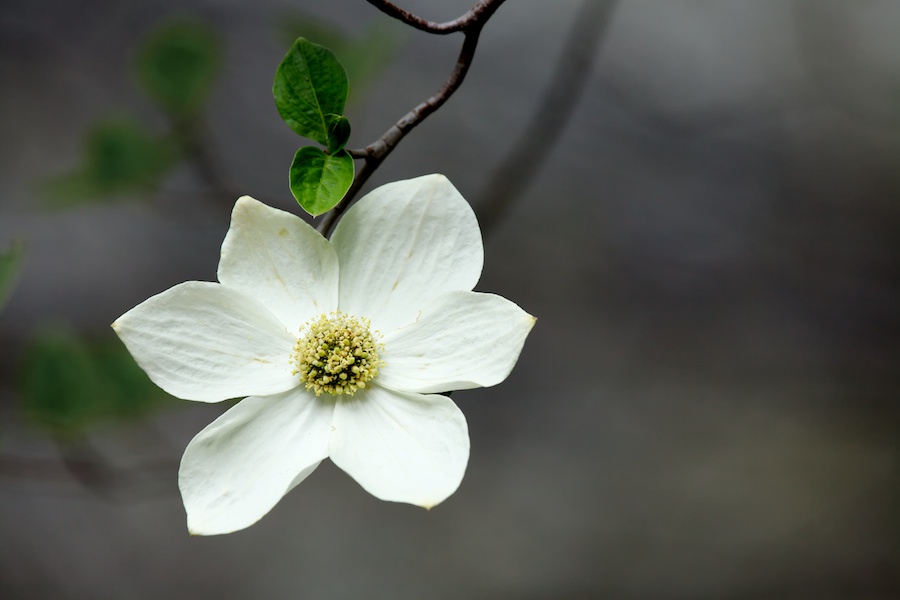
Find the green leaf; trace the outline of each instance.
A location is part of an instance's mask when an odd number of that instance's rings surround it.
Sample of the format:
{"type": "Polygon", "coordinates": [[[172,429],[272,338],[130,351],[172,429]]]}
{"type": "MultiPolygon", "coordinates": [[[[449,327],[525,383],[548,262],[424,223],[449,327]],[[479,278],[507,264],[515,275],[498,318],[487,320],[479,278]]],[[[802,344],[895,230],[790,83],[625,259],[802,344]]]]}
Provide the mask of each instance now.
{"type": "Polygon", "coordinates": [[[74,435],[99,422],[137,417],[168,404],[172,399],[154,385],[135,362],[121,343],[114,339],[91,342],[85,341],[66,329],[58,327],[41,331],[30,345],[23,366],[20,381],[21,409],[33,423],[58,435],[74,435]]]}
{"type": "Polygon", "coordinates": [[[349,139],[351,129],[348,118],[338,115],[326,115],[326,121],[328,124],[327,132],[328,136],[327,151],[328,154],[335,154],[343,149],[349,139]]]}
{"type": "Polygon", "coordinates": [[[314,217],[326,212],[340,202],[352,183],[354,176],[354,162],[348,153],[342,150],[335,154],[325,154],[321,149],[311,146],[299,148],[290,167],[290,187],[294,196],[302,208],[314,217]]]}
{"type": "Polygon", "coordinates": [[[0,311],[10,296],[16,280],[23,264],[25,253],[25,247],[24,243],[14,241],[7,252],[0,253],[0,311]]]}
{"type": "Polygon", "coordinates": [[[154,137],[132,120],[115,119],[98,124],[87,134],[84,164],[78,169],[50,180],[45,187],[44,194],[52,206],[67,206],[100,199],[117,194],[155,189],[163,176],[176,161],[178,153],[171,141],[154,137]]]}
{"type": "Polygon", "coordinates": [[[203,24],[192,22],[176,22],[164,26],[152,33],[143,43],[138,53],[136,64],[138,80],[151,98],[159,104],[164,111],[173,116],[182,118],[195,116],[204,105],[219,73],[222,60],[221,44],[215,32],[203,24]]]}
{"type": "Polygon", "coordinates": [[[328,125],[327,115],[342,115],[348,92],[348,82],[344,68],[330,50],[298,37],[276,71],[273,88],[273,93],[278,111],[290,128],[300,135],[316,141],[325,146],[329,146],[328,125]]]}

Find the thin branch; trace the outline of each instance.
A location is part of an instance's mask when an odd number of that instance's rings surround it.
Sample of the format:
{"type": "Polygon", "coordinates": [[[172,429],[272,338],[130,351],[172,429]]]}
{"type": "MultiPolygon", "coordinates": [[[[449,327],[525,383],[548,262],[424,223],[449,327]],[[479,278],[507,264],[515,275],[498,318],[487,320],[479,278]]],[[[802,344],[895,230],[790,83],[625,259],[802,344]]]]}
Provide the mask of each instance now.
{"type": "Polygon", "coordinates": [[[484,0],[476,5],[470,13],[477,15],[467,22],[464,32],[465,38],[454,69],[440,89],[433,95],[416,106],[399,120],[376,141],[363,149],[351,151],[351,156],[362,157],[364,163],[358,171],[350,188],[338,205],[324,215],[317,228],[319,232],[326,236],[330,233],[339,217],[350,205],[370,176],[403,138],[408,133],[430,115],[440,108],[461,85],[473,60],[482,28],[485,23],[504,0],[484,0]]]}
{"type": "Polygon", "coordinates": [[[492,231],[507,212],[515,199],[519,198],[531,183],[557,142],[586,86],[597,52],[618,0],[583,0],[565,45],[553,70],[553,76],[538,107],[510,153],[495,172],[482,194],[483,201],[476,204],[482,234],[486,236],[492,231]]]}
{"type": "Polygon", "coordinates": [[[27,457],[11,455],[0,455],[0,479],[15,479],[33,481],[60,482],[73,481],[102,497],[111,499],[125,495],[138,496],[152,489],[162,490],[172,487],[172,473],[177,472],[178,460],[162,460],[124,467],[112,465],[101,455],[92,449],[86,453],[82,447],[75,451],[61,446],[59,459],[27,457]]]}
{"type": "Polygon", "coordinates": [[[416,29],[435,34],[442,35],[462,31],[469,28],[473,23],[486,21],[490,16],[505,0],[480,0],[466,13],[456,19],[442,23],[437,23],[423,19],[400,8],[386,0],[366,0],[371,4],[386,14],[416,29]]]}
{"type": "Polygon", "coordinates": [[[209,197],[218,199],[230,206],[237,198],[243,194],[225,173],[221,166],[221,161],[214,151],[214,146],[209,139],[209,129],[201,116],[186,119],[172,118],[170,122],[173,139],[177,144],[187,163],[192,169],[198,180],[212,193],[209,197]]]}

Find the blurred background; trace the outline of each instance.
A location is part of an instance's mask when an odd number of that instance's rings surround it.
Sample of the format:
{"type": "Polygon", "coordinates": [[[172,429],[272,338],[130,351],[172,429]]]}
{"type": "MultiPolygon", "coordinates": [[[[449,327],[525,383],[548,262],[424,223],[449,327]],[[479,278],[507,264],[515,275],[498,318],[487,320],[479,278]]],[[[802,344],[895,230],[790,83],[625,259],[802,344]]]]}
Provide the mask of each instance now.
{"type": "MultiPolygon", "coordinates": [[[[376,501],[328,461],[254,527],[225,537],[189,538],[176,483],[177,465],[186,442],[226,408],[168,399],[145,379],[108,327],[116,317],[148,297],[184,280],[212,280],[233,202],[242,193],[300,214],[287,186],[288,166],[302,141],[280,120],[270,93],[275,69],[297,34],[331,47],[351,73],[351,147],[363,147],[441,85],[455,62],[461,36],[433,36],[402,26],[361,0],[42,1],[4,0],[0,7],[0,475],[0,598],[50,598],[719,599],[900,599],[900,427],[898,349],[900,206],[900,3],[896,0],[587,0],[508,0],[487,24],[469,77],[454,98],[399,144],[367,186],[434,172],[446,173],[486,222],[486,268],[478,288],[508,296],[539,319],[513,374],[499,387],[453,394],[469,420],[473,455],[460,491],[432,512],[376,501]]],[[[452,19],[470,8],[472,0],[405,0],[401,6],[433,21],[452,19]]]]}

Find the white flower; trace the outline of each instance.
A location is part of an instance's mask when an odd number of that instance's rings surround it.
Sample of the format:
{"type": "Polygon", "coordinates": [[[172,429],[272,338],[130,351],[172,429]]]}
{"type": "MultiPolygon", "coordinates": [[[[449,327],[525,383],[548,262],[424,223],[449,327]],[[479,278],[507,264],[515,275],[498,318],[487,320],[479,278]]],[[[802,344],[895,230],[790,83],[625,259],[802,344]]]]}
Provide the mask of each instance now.
{"type": "Polygon", "coordinates": [[[389,184],[372,191],[347,212],[328,241],[298,217],[244,197],[237,201],[222,248],[217,283],[193,281],[179,284],[130,310],[112,325],[136,360],[157,385],[176,397],[208,403],[247,396],[199,433],[188,445],[180,465],[179,482],[191,533],[203,535],[233,532],[256,522],[328,457],[376,498],[433,507],[457,490],[469,459],[467,421],[455,403],[436,392],[495,385],[508,377],[535,319],[503,297],[471,291],[480,276],[484,256],[480,232],[472,209],[444,176],[432,175],[389,184]]]}

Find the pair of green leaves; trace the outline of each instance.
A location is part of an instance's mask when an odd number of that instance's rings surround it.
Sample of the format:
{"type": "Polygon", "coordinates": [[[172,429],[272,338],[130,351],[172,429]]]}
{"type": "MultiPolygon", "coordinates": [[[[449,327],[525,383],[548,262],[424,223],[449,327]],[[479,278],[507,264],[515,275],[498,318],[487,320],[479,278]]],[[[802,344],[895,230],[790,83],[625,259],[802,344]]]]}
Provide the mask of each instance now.
{"type": "Polygon", "coordinates": [[[298,38],[277,69],[273,87],[273,93],[278,111],[289,127],[302,136],[320,143],[325,147],[305,146],[297,151],[290,169],[290,189],[301,207],[314,217],[323,214],[340,202],[352,183],[354,176],[354,160],[344,148],[350,136],[350,123],[343,114],[348,92],[348,80],[344,68],[331,51],[303,38],[298,38]]]}

